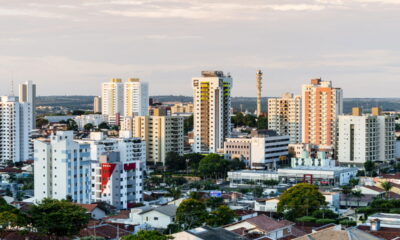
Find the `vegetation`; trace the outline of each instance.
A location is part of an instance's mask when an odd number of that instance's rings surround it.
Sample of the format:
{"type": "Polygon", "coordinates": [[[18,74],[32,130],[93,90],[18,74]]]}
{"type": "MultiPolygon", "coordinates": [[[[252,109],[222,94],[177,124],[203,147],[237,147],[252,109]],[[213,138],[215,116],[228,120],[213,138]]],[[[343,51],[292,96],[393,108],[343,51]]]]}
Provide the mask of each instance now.
{"type": "Polygon", "coordinates": [[[123,240],[165,240],[172,239],[172,237],[164,235],[159,232],[155,230],[141,230],[136,234],[132,235],[128,235],[121,238],[123,240]]]}
{"type": "Polygon", "coordinates": [[[190,229],[201,226],[205,221],[208,215],[208,213],[204,204],[198,200],[193,199],[189,198],[189,199],[185,200],[181,203],[177,209],[176,214],[176,219],[177,223],[181,225],[185,229],[190,229]]]}
{"type": "Polygon", "coordinates": [[[384,190],[385,191],[385,195],[386,199],[389,199],[389,195],[390,191],[391,190],[393,186],[391,182],[387,181],[384,182],[383,183],[382,181],[381,186],[384,190]]]}
{"type": "Polygon", "coordinates": [[[336,223],[336,220],[335,219],[331,219],[328,218],[324,219],[317,219],[315,222],[315,223],[323,225],[327,224],[336,223]]]}
{"type": "Polygon", "coordinates": [[[222,205],[218,207],[215,210],[210,213],[206,220],[206,224],[211,226],[216,227],[229,224],[233,222],[236,216],[236,215],[233,210],[231,210],[228,206],[222,205]]]}
{"type": "Polygon", "coordinates": [[[338,218],[338,214],[337,214],[332,211],[328,209],[321,209],[317,210],[312,213],[312,217],[314,217],[318,219],[334,219],[338,218]]]}
{"type": "Polygon", "coordinates": [[[369,176],[372,177],[376,174],[374,170],[375,170],[375,163],[372,161],[366,161],[364,164],[365,173],[369,176]]]}
{"type": "Polygon", "coordinates": [[[193,130],[193,115],[192,115],[189,117],[184,119],[184,133],[185,135],[189,132],[193,130]]]}
{"type": "Polygon", "coordinates": [[[320,209],[320,207],[326,205],[325,198],[318,190],[318,188],[314,185],[306,183],[300,183],[284,191],[280,197],[278,205],[278,212],[284,214],[288,220],[292,220],[304,216],[308,216],[315,211],[320,209]]]}
{"type": "Polygon", "coordinates": [[[312,222],[312,223],[316,221],[317,219],[315,217],[309,216],[305,216],[297,218],[296,217],[296,221],[299,222],[312,222]]]}

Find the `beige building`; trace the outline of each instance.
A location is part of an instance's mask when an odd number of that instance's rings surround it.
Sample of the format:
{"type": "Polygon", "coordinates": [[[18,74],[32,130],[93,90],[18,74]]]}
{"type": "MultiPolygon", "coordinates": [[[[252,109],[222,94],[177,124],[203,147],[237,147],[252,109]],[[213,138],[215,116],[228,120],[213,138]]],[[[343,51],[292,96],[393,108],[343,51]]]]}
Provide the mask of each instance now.
{"type": "Polygon", "coordinates": [[[320,79],[312,79],[310,84],[303,85],[302,90],[302,143],[309,143],[317,145],[330,146],[335,146],[337,139],[337,118],[343,111],[343,91],[339,88],[333,88],[331,81],[323,81],[320,79]]]}
{"type": "Polygon", "coordinates": [[[121,130],[126,130],[131,131],[134,137],[139,137],[146,141],[147,155],[147,162],[160,163],[165,164],[165,157],[168,152],[176,152],[181,155],[184,153],[184,118],[176,116],[139,116],[135,117],[123,117],[121,123],[121,130]]]}
{"type": "Polygon", "coordinates": [[[230,155],[231,158],[238,158],[246,162],[247,165],[249,165],[251,157],[251,138],[227,138],[225,142],[224,143],[224,154],[230,155]]]}
{"type": "Polygon", "coordinates": [[[193,104],[191,103],[177,103],[172,106],[171,107],[171,114],[182,113],[193,113],[193,104]]]}
{"type": "Polygon", "coordinates": [[[100,113],[102,112],[101,97],[99,96],[95,96],[93,100],[93,112],[96,113],[100,113]]]}
{"type": "Polygon", "coordinates": [[[102,83],[102,94],[101,98],[102,104],[101,103],[102,110],[102,114],[108,116],[108,121],[112,124],[118,124],[118,115],[122,115],[124,110],[123,105],[124,100],[123,96],[124,94],[124,90],[122,80],[118,78],[113,78],[110,82],[106,82],[102,83]]]}
{"type": "Polygon", "coordinates": [[[202,76],[194,78],[192,80],[194,95],[193,99],[194,103],[194,140],[193,151],[200,153],[214,153],[223,148],[225,139],[231,135],[231,121],[230,117],[231,101],[231,91],[233,82],[230,75],[226,75],[221,71],[202,71],[202,76]]]}
{"type": "Polygon", "coordinates": [[[301,142],[301,96],[295,96],[290,93],[286,93],[280,98],[272,98],[268,99],[268,129],[274,130],[280,135],[285,135],[290,136],[290,143],[297,143],[301,142]]]}
{"type": "Polygon", "coordinates": [[[148,87],[148,83],[140,81],[140,78],[129,78],[124,84],[124,116],[145,116],[149,115],[149,104],[148,87]]]}

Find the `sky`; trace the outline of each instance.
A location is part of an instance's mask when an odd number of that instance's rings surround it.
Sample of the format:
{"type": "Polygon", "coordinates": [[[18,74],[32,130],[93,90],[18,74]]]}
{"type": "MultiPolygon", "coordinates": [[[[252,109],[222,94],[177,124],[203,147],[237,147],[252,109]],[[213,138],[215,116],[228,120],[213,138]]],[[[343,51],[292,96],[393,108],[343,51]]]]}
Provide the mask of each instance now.
{"type": "Polygon", "coordinates": [[[38,95],[100,95],[101,83],[116,77],[124,79],[138,77],[150,83],[150,95],[192,95],[191,78],[200,75],[201,70],[221,70],[232,75],[234,83],[233,96],[256,96],[255,75],[257,69],[264,71],[263,96],[279,96],[286,92],[300,94],[301,85],[316,77],[332,81],[334,86],[343,88],[345,97],[400,97],[400,0],[196,0],[0,0],[0,95],[10,95],[13,81],[15,91],[18,83],[31,80],[37,84],[38,95]]]}

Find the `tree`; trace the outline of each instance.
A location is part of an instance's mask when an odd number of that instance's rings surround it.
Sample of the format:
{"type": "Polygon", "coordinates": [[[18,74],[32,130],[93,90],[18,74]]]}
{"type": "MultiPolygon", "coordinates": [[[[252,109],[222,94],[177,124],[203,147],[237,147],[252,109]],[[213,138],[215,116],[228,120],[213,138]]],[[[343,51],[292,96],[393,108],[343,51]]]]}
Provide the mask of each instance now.
{"type": "Polygon", "coordinates": [[[220,155],[216,154],[209,154],[201,160],[199,164],[199,171],[202,176],[206,178],[211,177],[209,178],[214,178],[216,179],[225,177],[228,170],[228,168],[229,162],[221,157],[220,155]]]}
{"type": "Polygon", "coordinates": [[[279,199],[278,208],[278,212],[286,214],[291,220],[304,216],[307,216],[316,210],[320,209],[321,206],[326,205],[325,198],[319,191],[317,187],[314,185],[306,183],[300,183],[284,191],[281,195],[279,199]]]}
{"type": "Polygon", "coordinates": [[[256,127],[256,117],[252,115],[248,114],[244,116],[244,122],[245,126],[252,127],[256,127]]]}
{"type": "Polygon", "coordinates": [[[317,210],[312,213],[312,217],[319,219],[326,219],[324,218],[330,219],[334,219],[338,218],[338,214],[334,213],[332,210],[326,209],[321,209],[317,210]]]}
{"type": "Polygon", "coordinates": [[[168,152],[166,155],[165,159],[165,163],[168,169],[174,171],[182,170],[186,169],[186,163],[185,159],[176,152],[168,152]]]}
{"type": "Polygon", "coordinates": [[[263,183],[264,185],[272,187],[278,185],[279,183],[279,181],[277,180],[270,179],[268,180],[264,180],[263,183]]]}
{"type": "Polygon", "coordinates": [[[185,229],[190,229],[201,226],[205,221],[208,215],[205,205],[201,202],[197,200],[188,198],[190,199],[185,200],[181,203],[177,209],[176,214],[176,221],[185,229]]]}
{"type": "Polygon", "coordinates": [[[48,124],[49,122],[48,120],[42,117],[38,117],[36,120],[36,127],[38,128],[42,128],[43,126],[48,124]]]}
{"type": "Polygon", "coordinates": [[[222,205],[224,205],[224,201],[223,198],[219,197],[213,197],[209,198],[206,202],[206,206],[212,209],[213,210],[217,208],[222,205]]]}
{"type": "Polygon", "coordinates": [[[236,114],[236,115],[232,117],[232,123],[233,123],[235,127],[239,127],[244,125],[244,117],[243,113],[239,112],[237,113],[236,114]]]}
{"type": "Polygon", "coordinates": [[[264,129],[268,129],[268,120],[267,118],[263,116],[259,116],[257,120],[257,129],[260,130],[264,129]]]}
{"type": "Polygon", "coordinates": [[[353,190],[351,193],[352,196],[357,199],[357,207],[359,207],[359,203],[361,199],[364,195],[361,190],[353,190]]]}
{"type": "Polygon", "coordinates": [[[86,226],[89,220],[89,216],[86,214],[86,210],[79,206],[64,200],[44,199],[41,203],[37,205],[33,205],[29,212],[32,221],[32,225],[38,232],[48,236],[56,237],[71,237],[79,233],[80,230],[86,226]]]}
{"type": "Polygon", "coordinates": [[[366,161],[364,164],[364,168],[367,174],[368,172],[371,178],[372,176],[375,168],[375,164],[374,162],[369,160],[370,161],[366,161]]]}
{"type": "Polygon", "coordinates": [[[385,195],[386,199],[389,199],[389,195],[390,191],[391,190],[393,186],[391,182],[387,181],[384,182],[383,183],[382,181],[381,186],[384,190],[385,191],[385,195]]]}
{"type": "Polygon", "coordinates": [[[200,161],[205,157],[201,154],[197,153],[188,153],[190,154],[185,154],[183,157],[183,159],[187,160],[188,158],[189,162],[189,167],[192,169],[196,169],[197,171],[200,161]]]}
{"type": "Polygon", "coordinates": [[[263,188],[258,186],[254,188],[253,191],[253,196],[257,198],[263,197],[262,196],[263,192],[263,188]]]}
{"type": "Polygon", "coordinates": [[[66,123],[67,125],[67,130],[77,131],[78,130],[78,126],[76,122],[74,122],[76,121],[72,119],[68,119],[66,123]]]}
{"type": "Polygon", "coordinates": [[[123,235],[122,240],[165,240],[172,239],[172,237],[164,235],[159,232],[155,230],[140,230],[137,234],[124,236],[123,235]]]}
{"type": "Polygon", "coordinates": [[[235,212],[225,205],[221,205],[215,210],[210,213],[209,217],[207,217],[206,222],[209,225],[214,227],[218,227],[220,226],[229,224],[233,222],[236,216],[235,212]]]}
{"type": "Polygon", "coordinates": [[[84,125],[84,129],[87,131],[89,131],[93,129],[94,129],[94,128],[93,124],[89,123],[88,123],[84,125]]]}
{"type": "Polygon", "coordinates": [[[237,170],[245,169],[246,167],[246,166],[245,162],[239,159],[239,158],[235,158],[230,161],[229,162],[229,169],[232,170],[236,171],[237,170]]]}
{"type": "Polygon", "coordinates": [[[355,178],[353,178],[349,180],[349,184],[353,187],[354,187],[359,184],[359,179],[355,178]]]}
{"type": "Polygon", "coordinates": [[[345,205],[347,209],[348,206],[348,200],[352,192],[352,190],[350,186],[345,185],[345,186],[342,187],[341,192],[345,197],[345,205]]]}
{"type": "Polygon", "coordinates": [[[189,116],[189,117],[184,119],[184,133],[185,135],[189,132],[193,130],[193,115],[189,116]]]}
{"type": "Polygon", "coordinates": [[[174,201],[175,200],[180,198],[182,193],[181,194],[181,190],[177,187],[171,187],[173,188],[169,188],[168,191],[168,196],[173,197],[174,201]]]}
{"type": "Polygon", "coordinates": [[[98,127],[100,129],[110,129],[110,126],[105,122],[103,122],[99,124],[98,127]]]}
{"type": "Polygon", "coordinates": [[[5,211],[0,213],[0,226],[1,238],[2,240],[5,236],[5,233],[8,228],[14,227],[18,225],[18,215],[14,213],[11,211],[5,211]]]}

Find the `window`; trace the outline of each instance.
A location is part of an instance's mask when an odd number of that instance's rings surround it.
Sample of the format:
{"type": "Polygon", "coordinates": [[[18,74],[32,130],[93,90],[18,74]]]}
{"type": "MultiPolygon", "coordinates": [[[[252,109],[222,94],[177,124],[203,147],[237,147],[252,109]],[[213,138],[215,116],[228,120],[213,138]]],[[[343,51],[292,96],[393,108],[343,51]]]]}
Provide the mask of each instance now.
{"type": "Polygon", "coordinates": [[[155,219],[157,222],[158,218],[159,217],[154,217],[154,221],[155,219]]]}

